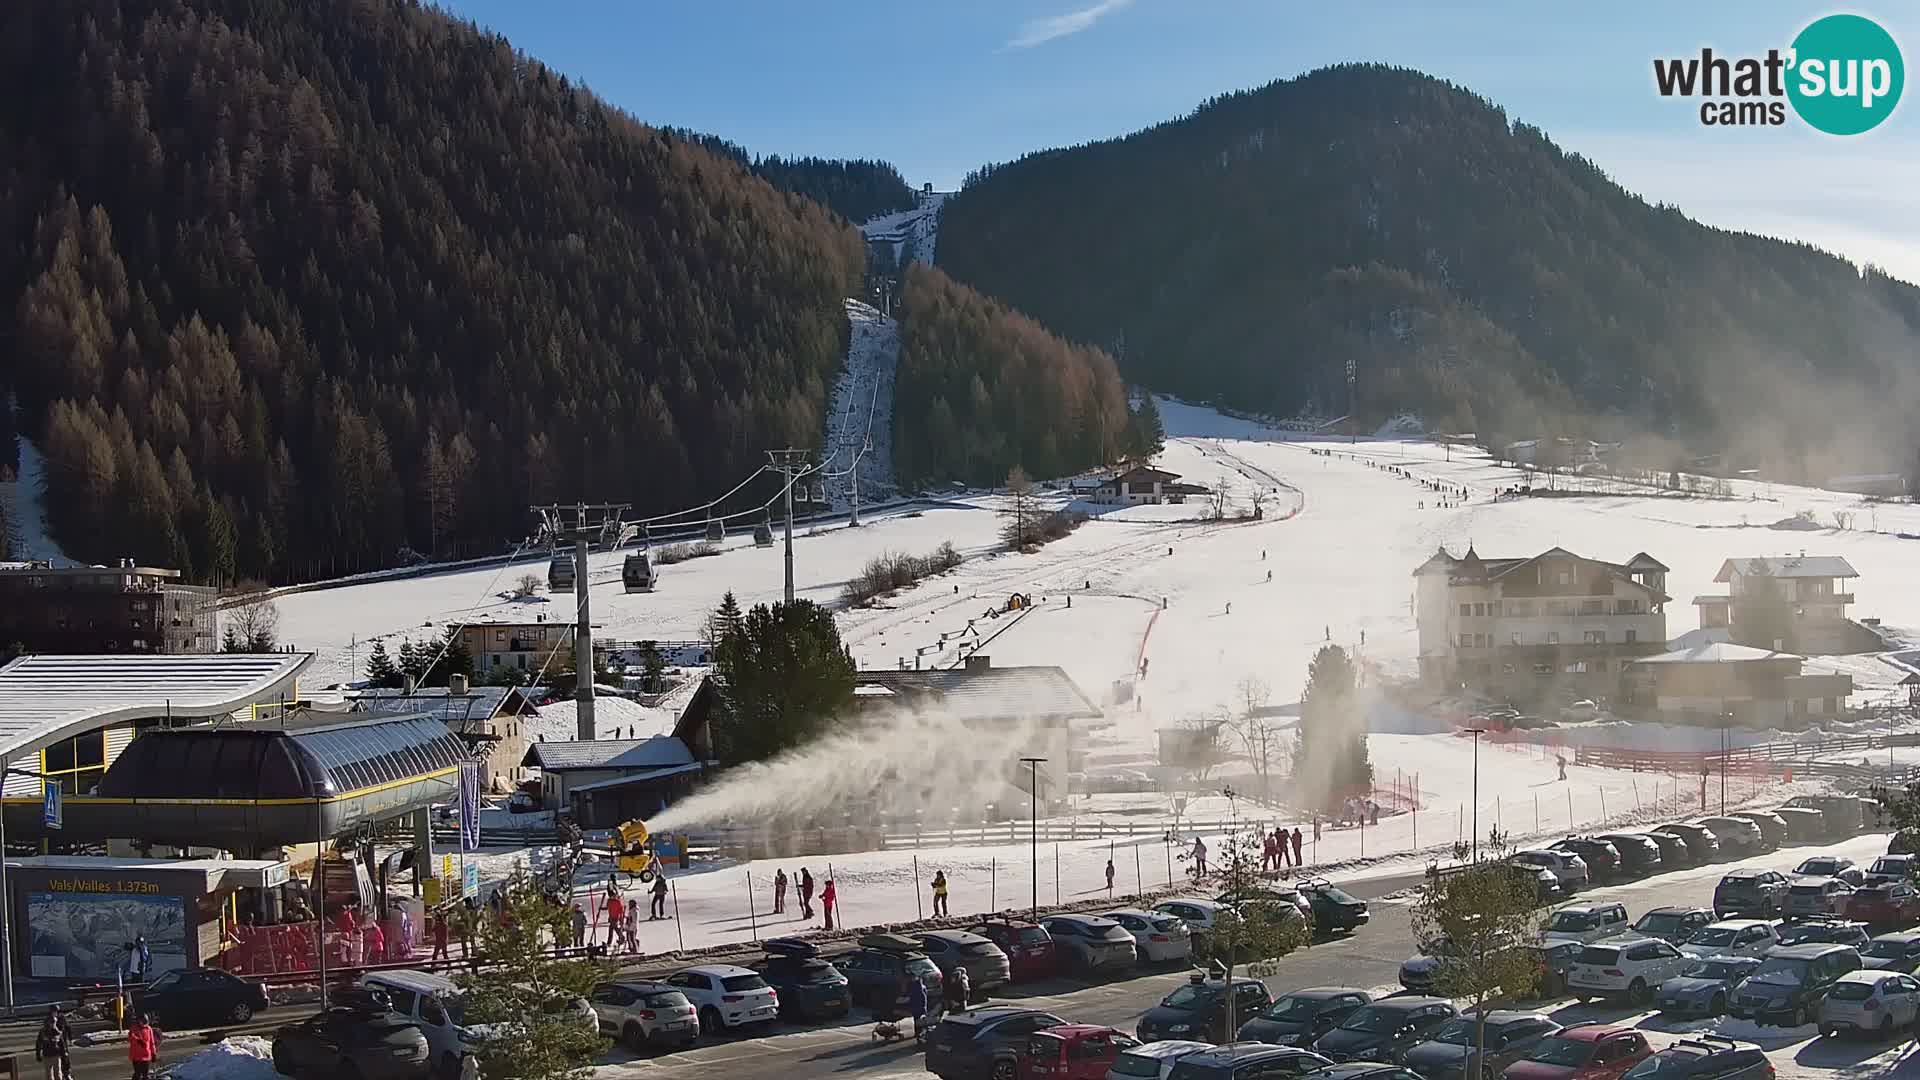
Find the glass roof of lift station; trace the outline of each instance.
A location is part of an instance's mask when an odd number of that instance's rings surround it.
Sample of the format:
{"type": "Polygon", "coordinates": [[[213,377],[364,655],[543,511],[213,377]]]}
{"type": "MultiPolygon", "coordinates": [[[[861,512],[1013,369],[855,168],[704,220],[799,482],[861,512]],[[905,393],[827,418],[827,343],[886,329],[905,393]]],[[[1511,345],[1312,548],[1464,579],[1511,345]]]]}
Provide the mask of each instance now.
{"type": "Polygon", "coordinates": [[[148,731],[135,739],[107,771],[98,789],[101,797],[201,799],[279,799],[332,797],[446,773],[467,756],[466,747],[434,716],[393,716],[341,722],[332,717],[278,721],[265,725],[202,727],[148,731]]]}

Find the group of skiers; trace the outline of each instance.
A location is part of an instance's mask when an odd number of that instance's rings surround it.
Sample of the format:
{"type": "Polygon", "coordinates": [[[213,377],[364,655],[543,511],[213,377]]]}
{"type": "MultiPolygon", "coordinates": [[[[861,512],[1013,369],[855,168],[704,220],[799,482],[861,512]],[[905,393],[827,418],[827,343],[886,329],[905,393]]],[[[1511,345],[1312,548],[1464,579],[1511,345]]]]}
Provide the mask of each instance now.
{"type": "Polygon", "coordinates": [[[1264,857],[1262,871],[1286,870],[1289,866],[1304,867],[1303,850],[1304,838],[1301,829],[1296,827],[1290,832],[1283,828],[1276,828],[1263,837],[1264,857]],[[1289,849],[1291,853],[1291,864],[1289,860],[1289,849]]]}
{"type": "MultiPolygon", "coordinates": [[[[72,1035],[70,1024],[58,1005],[51,1007],[36,1037],[35,1058],[43,1067],[46,1080],[71,1080],[73,1073],[71,1057],[72,1035]]],[[[157,1060],[157,1049],[162,1036],[143,1013],[133,1013],[127,1031],[127,1052],[133,1080],[149,1080],[157,1060]]]]}
{"type": "MultiPolygon", "coordinates": [[[[790,878],[783,869],[777,869],[774,879],[774,901],[773,912],[777,914],[786,912],[786,893],[791,882],[794,886],[799,905],[801,918],[811,920],[814,916],[815,881],[808,868],[802,867],[797,875],[790,878]]],[[[834,917],[838,896],[834,881],[829,877],[820,889],[818,896],[820,910],[823,917],[823,928],[829,930],[834,928],[834,917]]]]}
{"type": "MultiPolygon", "coordinates": [[[[639,934],[639,902],[627,900],[609,880],[604,905],[607,933],[606,947],[609,952],[640,951],[639,934]]],[[[567,947],[584,948],[595,944],[589,918],[581,903],[575,900],[571,910],[571,941],[556,941],[556,948],[567,947]]],[[[665,911],[670,888],[664,875],[656,875],[651,886],[648,922],[669,918],[665,911]]],[[[436,938],[436,954],[444,942],[436,938]]]]}

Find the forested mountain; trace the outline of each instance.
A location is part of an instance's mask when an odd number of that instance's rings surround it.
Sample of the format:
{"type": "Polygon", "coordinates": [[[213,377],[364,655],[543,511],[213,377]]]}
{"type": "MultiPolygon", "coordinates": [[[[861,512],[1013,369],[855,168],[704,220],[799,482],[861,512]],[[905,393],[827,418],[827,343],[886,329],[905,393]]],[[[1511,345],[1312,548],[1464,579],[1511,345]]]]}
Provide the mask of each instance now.
{"type": "Polygon", "coordinates": [[[858,234],[814,202],[779,191],[735,162],[637,123],[495,37],[403,0],[17,0],[0,11],[0,340],[24,428],[46,451],[51,528],[70,554],[99,560],[128,555],[210,577],[295,577],[390,564],[404,548],[451,553],[497,547],[530,531],[529,500],[589,498],[631,502],[641,509],[688,505],[734,484],[770,445],[815,445],[848,330],[842,300],[860,284],[864,255],[858,234]]]}
{"type": "Polygon", "coordinates": [[[889,212],[913,207],[915,194],[893,165],[884,161],[864,159],[783,158],[775,155],[756,158],[745,148],[722,137],[678,128],[667,128],[671,134],[693,141],[713,152],[734,159],[777,188],[814,199],[856,224],[889,212]]]}
{"type": "Polygon", "coordinates": [[[938,261],[952,275],[1018,307],[1061,335],[1110,347],[1131,381],[1281,414],[1357,412],[1371,421],[1408,409],[1452,430],[1503,430],[1514,437],[1585,420],[1643,425],[1700,446],[1796,466],[1859,460],[1879,418],[1904,417],[1914,403],[1920,291],[1809,247],[1699,226],[1673,207],[1649,205],[1482,98],[1414,71],[1345,65],[1209,101],[1189,116],[1119,139],[1043,153],[979,172],[944,206],[938,261]]]}
{"type": "Polygon", "coordinates": [[[1107,463],[1129,448],[1129,416],[1125,392],[1112,359],[1099,349],[1065,343],[1033,320],[954,281],[937,268],[913,261],[904,271],[900,302],[901,344],[895,393],[894,444],[896,475],[908,482],[955,478],[980,485],[999,485],[1015,464],[1037,477],[1052,477],[1107,463]]]}

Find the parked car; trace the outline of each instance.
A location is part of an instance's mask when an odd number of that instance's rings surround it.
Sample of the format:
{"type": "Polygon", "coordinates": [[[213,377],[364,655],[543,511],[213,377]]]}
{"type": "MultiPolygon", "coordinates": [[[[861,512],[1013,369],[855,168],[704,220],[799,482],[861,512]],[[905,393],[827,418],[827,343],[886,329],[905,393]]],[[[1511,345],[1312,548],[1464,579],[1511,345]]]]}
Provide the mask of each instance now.
{"type": "Polygon", "coordinates": [[[1171,914],[1133,908],[1104,912],[1102,917],[1116,922],[1133,937],[1138,960],[1142,963],[1156,964],[1187,961],[1191,955],[1192,937],[1184,922],[1171,914]]]}
{"type": "Polygon", "coordinates": [[[1847,918],[1876,927],[1907,927],[1920,920],[1920,895],[1906,879],[1870,879],[1845,899],[1844,913],[1847,918]]]}
{"type": "Polygon", "coordinates": [[[1370,1003],[1371,997],[1366,991],[1352,988],[1312,988],[1292,992],[1271,1002],[1265,1009],[1242,1024],[1236,1035],[1237,1040],[1289,1046],[1308,1045],[1337,1026],[1354,1011],[1370,1003]]]}
{"type": "Polygon", "coordinates": [[[1864,882],[1865,874],[1852,859],[1840,856],[1823,855],[1806,858],[1792,871],[1795,876],[1813,878],[1835,878],[1851,886],[1858,886],[1864,882]]]}
{"type": "Polygon", "coordinates": [[[1618,935],[1627,931],[1630,925],[1625,906],[1619,903],[1592,903],[1568,905],[1555,910],[1543,924],[1543,939],[1548,940],[1572,940],[1590,942],[1618,935]]]}
{"type": "Polygon", "coordinates": [[[299,1080],[353,1076],[368,1080],[423,1080],[432,1075],[430,1049],[423,1033],[410,1019],[394,1012],[386,995],[371,991],[351,989],[335,992],[326,1011],[276,1030],[270,1047],[275,1072],[299,1080]]]}
{"type": "Polygon", "coordinates": [[[1756,825],[1762,833],[1764,849],[1768,851],[1774,851],[1788,842],[1790,832],[1787,822],[1775,812],[1762,810],[1734,811],[1727,816],[1750,821],[1756,825]]]}
{"type": "Polygon", "coordinates": [[[1799,877],[1792,881],[1788,890],[1783,913],[1788,919],[1827,915],[1842,915],[1854,887],[1835,877],[1799,877]]]}
{"type": "Polygon", "coordinates": [[[1011,965],[1009,957],[999,946],[984,936],[961,930],[935,930],[914,935],[924,953],[940,970],[943,980],[958,968],[965,968],[970,989],[978,994],[1006,985],[1011,981],[1011,965]]]}
{"type": "Polygon", "coordinates": [[[1655,938],[1677,945],[1687,940],[1696,932],[1714,921],[1715,913],[1707,908],[1676,906],[1663,906],[1648,911],[1632,924],[1632,931],[1640,937],[1655,938]]]}
{"type": "MultiPolygon", "coordinates": [[[[412,969],[382,969],[361,976],[360,987],[385,994],[397,1012],[411,1019],[427,1038],[436,1075],[466,1078],[479,1076],[480,1036],[498,1036],[507,1024],[477,1025],[467,1013],[461,989],[445,975],[412,969]]],[[[599,1022],[590,1002],[579,996],[559,996],[542,1003],[542,1011],[551,1014],[565,1014],[583,1028],[597,1032],[599,1022]]]]}
{"type": "Polygon", "coordinates": [[[1863,830],[1866,822],[1859,799],[1850,796],[1836,795],[1801,795],[1790,798],[1784,806],[1792,808],[1807,808],[1819,810],[1825,816],[1826,836],[1832,839],[1842,839],[1853,836],[1863,830]]]}
{"type": "Polygon", "coordinates": [[[1420,1080],[1417,1074],[1403,1067],[1377,1062],[1351,1062],[1332,1065],[1307,1074],[1301,1080],[1420,1080]]]}
{"type": "Polygon", "coordinates": [[[1016,1007],[992,1007],[947,1014],[926,1036],[925,1069],[945,1080],[1018,1080],[1020,1059],[1027,1048],[1029,1037],[1038,1031],[1066,1024],[1063,1019],[1045,1011],[1016,1007]]]}
{"type": "Polygon", "coordinates": [[[1829,830],[1824,812],[1814,808],[1785,806],[1776,808],[1772,812],[1786,823],[1788,831],[1787,844],[1792,845],[1806,845],[1824,842],[1828,837],[1829,830]]]}
{"type": "Polygon", "coordinates": [[[1781,945],[1808,944],[1836,944],[1864,948],[1870,939],[1866,927],[1862,924],[1839,918],[1815,917],[1783,925],[1778,931],[1781,945]]]}
{"type": "Polygon", "coordinates": [[[662,981],[681,992],[696,1009],[702,1032],[716,1035],[726,1029],[776,1022],[780,1012],[778,995],[760,974],[748,968],[732,965],[713,964],[693,966],[674,973],[662,981]]]}
{"type": "Polygon", "coordinates": [[[1557,998],[1567,993],[1567,976],[1584,947],[1583,943],[1572,941],[1532,943],[1524,946],[1533,956],[1539,968],[1539,980],[1536,987],[1536,997],[1546,999],[1557,998]]]}
{"type": "Polygon", "coordinates": [[[1891,1041],[1896,1030],[1905,1030],[1920,1020],[1920,984],[1911,975],[1883,970],[1856,970],[1843,975],[1831,985],[1819,1010],[1819,1024],[1823,1035],[1872,1033],[1882,1042],[1891,1041]]]}
{"type": "Polygon", "coordinates": [[[1917,873],[1920,873],[1920,857],[1913,854],[1890,854],[1876,858],[1866,871],[1866,879],[1870,882],[1875,879],[1887,879],[1900,881],[1910,885],[1915,883],[1917,873]]]}
{"type": "Polygon", "coordinates": [[[1677,834],[1652,830],[1641,833],[1654,843],[1661,849],[1663,870],[1673,870],[1697,865],[1702,861],[1695,854],[1684,838],[1677,834]]]}
{"type": "Polygon", "coordinates": [[[1058,973],[1060,960],[1049,933],[1036,923],[1014,919],[995,919],[968,927],[969,932],[985,937],[1001,949],[1008,956],[1011,980],[1018,982],[1049,978],[1058,973]]]}
{"type": "Polygon", "coordinates": [[[1042,925],[1052,937],[1056,948],[1062,952],[1064,968],[1089,972],[1131,967],[1136,962],[1137,956],[1132,936],[1116,922],[1096,916],[1067,914],[1051,916],[1042,920],[1042,925]]]}
{"type": "Polygon", "coordinates": [[[202,967],[177,969],[160,974],[151,982],[132,991],[133,1009],[145,1013],[161,1027],[179,1029],[204,1024],[245,1024],[258,1012],[266,1010],[271,1002],[261,984],[245,981],[220,968],[202,967]]]}
{"type": "Polygon", "coordinates": [[[1136,1026],[1136,1034],[1142,1043],[1171,1038],[1205,1039],[1216,1044],[1229,1042],[1243,1019],[1257,1016],[1271,1004],[1272,997],[1264,982],[1253,978],[1236,979],[1232,984],[1233,1015],[1229,1026],[1228,985],[1223,979],[1205,977],[1203,973],[1195,972],[1188,982],[1173,989],[1155,1006],[1144,1012],[1136,1026]]]}
{"type": "Polygon", "coordinates": [[[1711,924],[1698,930],[1680,946],[1682,953],[1694,957],[1727,956],[1744,957],[1759,957],[1780,942],[1774,923],[1756,919],[1730,919],[1711,924]]]}
{"type": "Polygon", "coordinates": [[[1722,857],[1721,845],[1712,830],[1696,823],[1683,823],[1660,826],[1658,830],[1679,836],[1686,842],[1694,865],[1703,865],[1717,860],[1722,857]]]}
{"type": "Polygon", "coordinates": [[[1759,826],[1752,821],[1731,816],[1708,816],[1698,820],[1698,824],[1711,830],[1719,842],[1722,858],[1743,858],[1763,853],[1766,849],[1765,837],[1759,826]]]}
{"type": "Polygon", "coordinates": [[[1613,1080],[1650,1055],[1652,1051],[1643,1034],[1632,1028],[1597,1023],[1570,1026],[1542,1040],[1525,1056],[1502,1071],[1502,1080],[1613,1080]]]}
{"type": "Polygon", "coordinates": [[[1309,901],[1298,889],[1283,885],[1258,885],[1244,890],[1222,893],[1215,898],[1216,903],[1228,907],[1252,903],[1267,903],[1289,907],[1303,919],[1311,921],[1312,909],[1309,901]]]}
{"type": "Polygon", "coordinates": [[[1773,1080],[1776,1070],[1757,1045],[1711,1035],[1697,1035],[1678,1041],[1655,1053],[1632,1068],[1624,1075],[1629,1080],[1773,1080]]]}
{"type": "Polygon", "coordinates": [[[1121,1052],[1141,1045],[1123,1032],[1107,1026],[1068,1024],[1038,1030],[1029,1036],[1025,1055],[1018,1070],[1019,1080],[1104,1080],[1121,1052]]]}
{"type": "Polygon", "coordinates": [[[1716,956],[1695,960],[1678,974],[1662,983],[1656,991],[1656,1006],[1663,1014],[1684,1017],[1696,1016],[1715,1017],[1725,1013],[1736,989],[1761,963],[1758,957],[1742,956],[1716,956]]]}
{"type": "Polygon", "coordinates": [[[762,943],[769,956],[751,966],[776,993],[782,1015],[802,1019],[828,1019],[845,1015],[851,1010],[852,992],[849,978],[832,963],[819,957],[819,949],[810,942],[793,938],[775,938],[762,943]]]}
{"type": "Polygon", "coordinates": [[[1227,907],[1215,900],[1189,897],[1160,902],[1152,910],[1179,918],[1187,926],[1196,948],[1210,935],[1218,920],[1220,912],[1227,907]]]}
{"type": "Polygon", "coordinates": [[[1582,1001],[1597,997],[1624,996],[1628,1002],[1638,1005],[1652,1000],[1653,988],[1686,968],[1691,960],[1665,940],[1604,941],[1588,945],[1579,956],[1568,977],[1569,989],[1582,1001]]]}
{"type": "Polygon", "coordinates": [[[1620,876],[1620,856],[1617,849],[1606,841],[1586,836],[1571,836],[1549,845],[1550,849],[1579,855],[1589,868],[1590,879],[1595,882],[1605,882],[1614,880],[1620,876]]]}
{"type": "Polygon", "coordinates": [[[1825,944],[1779,945],[1766,955],[1757,969],[1742,983],[1729,1006],[1730,1015],[1762,1023],[1798,1027],[1816,1017],[1829,987],[1843,975],[1863,966],[1858,951],[1849,946],[1825,944]]]}
{"type": "Polygon", "coordinates": [[[1299,1048],[1275,1047],[1222,1046],[1179,1058],[1170,1074],[1170,1080],[1263,1080],[1318,1075],[1334,1063],[1322,1056],[1299,1048]]]}
{"type": "Polygon", "coordinates": [[[1897,831],[1889,838],[1887,854],[1912,854],[1920,851],[1920,831],[1912,828],[1904,828],[1897,831]]]}
{"type": "Polygon", "coordinates": [[[1890,970],[1913,974],[1920,968],[1920,931],[1900,931],[1874,936],[1862,952],[1863,966],[1868,969],[1890,970]]]}
{"type": "Polygon", "coordinates": [[[1497,1010],[1487,1012],[1484,1021],[1484,1043],[1480,1043],[1482,1023],[1475,1014],[1462,1015],[1441,1024],[1400,1056],[1400,1063],[1427,1080],[1477,1080],[1494,1075],[1532,1050],[1543,1039],[1559,1031],[1562,1026],[1541,1013],[1497,1010]],[[1484,1057],[1476,1054],[1476,1045],[1484,1045],[1484,1057]]]}
{"type": "MultiPolygon", "coordinates": [[[[930,999],[940,996],[944,978],[936,964],[924,953],[916,939],[897,934],[870,934],[859,939],[857,950],[831,958],[832,962],[847,979],[850,999],[854,1006],[882,1012],[905,1009],[905,979],[917,978],[926,989],[930,999]]],[[[703,1010],[703,1024],[708,1020],[703,1010]]]]}
{"type": "Polygon", "coordinates": [[[1351,895],[1325,878],[1310,878],[1297,883],[1298,893],[1308,901],[1314,929],[1319,933],[1353,932],[1370,922],[1370,909],[1365,901],[1351,895]]]}
{"type": "Polygon", "coordinates": [[[1660,846],[1650,838],[1642,834],[1626,832],[1600,834],[1596,839],[1612,844],[1621,857],[1619,872],[1621,877],[1642,877],[1660,872],[1664,869],[1660,846]]]}
{"type": "Polygon", "coordinates": [[[1447,999],[1422,996],[1406,996],[1381,999],[1354,1011],[1338,1026],[1315,1041],[1311,1049],[1334,1062],[1389,1060],[1426,1037],[1427,1033],[1458,1014],[1457,1008],[1447,999]]]}
{"type": "Polygon", "coordinates": [[[1783,913],[1791,882],[1786,876],[1772,870],[1746,868],[1731,871],[1722,877],[1714,892],[1713,907],[1723,918],[1738,915],[1754,917],[1773,917],[1783,913]]]}
{"type": "Polygon", "coordinates": [[[1518,851],[1509,856],[1507,861],[1515,865],[1547,871],[1553,875],[1558,891],[1569,895],[1587,887],[1590,882],[1590,871],[1587,863],[1578,854],[1550,848],[1539,848],[1518,851]]]}
{"type": "Polygon", "coordinates": [[[1170,1074],[1179,1060],[1194,1053],[1213,1049],[1212,1044],[1191,1040],[1168,1040],[1154,1043],[1138,1045],[1117,1055],[1107,1074],[1106,1080],[1170,1080],[1170,1074]]]}
{"type": "Polygon", "coordinates": [[[601,1031],[617,1038],[629,1049],[637,1053],[669,1046],[688,1046],[697,1041],[700,1031],[696,1008],[679,989],[661,982],[644,980],[624,980],[601,983],[588,995],[601,1031]]]}

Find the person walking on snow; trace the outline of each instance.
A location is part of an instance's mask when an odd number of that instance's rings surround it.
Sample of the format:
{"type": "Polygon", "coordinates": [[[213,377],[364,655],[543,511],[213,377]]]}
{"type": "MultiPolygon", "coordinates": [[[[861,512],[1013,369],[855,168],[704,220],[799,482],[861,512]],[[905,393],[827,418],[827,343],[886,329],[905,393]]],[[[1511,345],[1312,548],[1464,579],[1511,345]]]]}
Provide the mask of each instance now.
{"type": "Polygon", "coordinates": [[[1262,873],[1270,872],[1275,869],[1276,843],[1273,834],[1269,833],[1263,836],[1263,854],[1262,873]]]}
{"type": "Polygon", "coordinates": [[[639,952],[638,937],[639,907],[637,901],[626,903],[626,935],[633,951],[639,952]]]}
{"type": "Polygon", "coordinates": [[[814,916],[812,905],[812,897],[816,886],[808,868],[803,867],[799,874],[798,894],[802,918],[810,921],[814,916]]]}
{"type": "Polygon", "coordinates": [[[625,905],[618,892],[610,892],[605,908],[608,918],[608,945],[610,950],[620,943],[624,936],[625,924],[625,905]]]}
{"type": "Polygon", "coordinates": [[[820,895],[821,907],[824,918],[824,924],[823,929],[831,931],[834,927],[833,922],[834,910],[837,899],[837,891],[833,880],[829,878],[825,883],[820,895]]]}
{"type": "Polygon", "coordinates": [[[943,870],[937,870],[932,882],[933,913],[937,917],[948,916],[948,882],[943,870]]]}
{"type": "Polygon", "coordinates": [[[573,932],[572,945],[576,948],[583,946],[586,942],[588,923],[587,916],[577,900],[572,907],[572,928],[573,932]]]}
{"type": "Polygon", "coordinates": [[[1202,838],[1196,835],[1191,851],[1191,856],[1196,872],[1203,875],[1207,872],[1207,848],[1202,838]]]}
{"type": "Polygon", "coordinates": [[[51,1007],[36,1038],[35,1049],[36,1060],[41,1062],[45,1069],[46,1080],[67,1080],[71,1075],[70,1046],[70,1030],[57,1005],[51,1007]]]}
{"type": "Polygon", "coordinates": [[[149,1023],[145,1013],[136,1013],[127,1033],[127,1051],[132,1070],[133,1080],[149,1080],[157,1054],[157,1047],[160,1041],[160,1035],[149,1023]]]}
{"type": "Polygon", "coordinates": [[[433,948],[429,960],[449,960],[449,934],[446,913],[437,911],[432,918],[432,924],[431,931],[433,939],[433,948]]]}
{"type": "Polygon", "coordinates": [[[783,869],[777,869],[774,881],[774,889],[775,893],[773,911],[776,915],[784,912],[784,904],[787,887],[787,878],[783,869]]]}
{"type": "Polygon", "coordinates": [[[1113,889],[1115,872],[1114,865],[1110,857],[1105,866],[1105,878],[1107,891],[1111,894],[1113,889]]]}
{"type": "Polygon", "coordinates": [[[1276,831],[1275,836],[1278,868],[1284,872],[1289,866],[1289,847],[1290,837],[1288,831],[1283,828],[1276,831]]]}
{"type": "Polygon", "coordinates": [[[663,874],[655,877],[651,895],[650,920],[658,920],[667,918],[665,910],[669,887],[663,874]]]}

